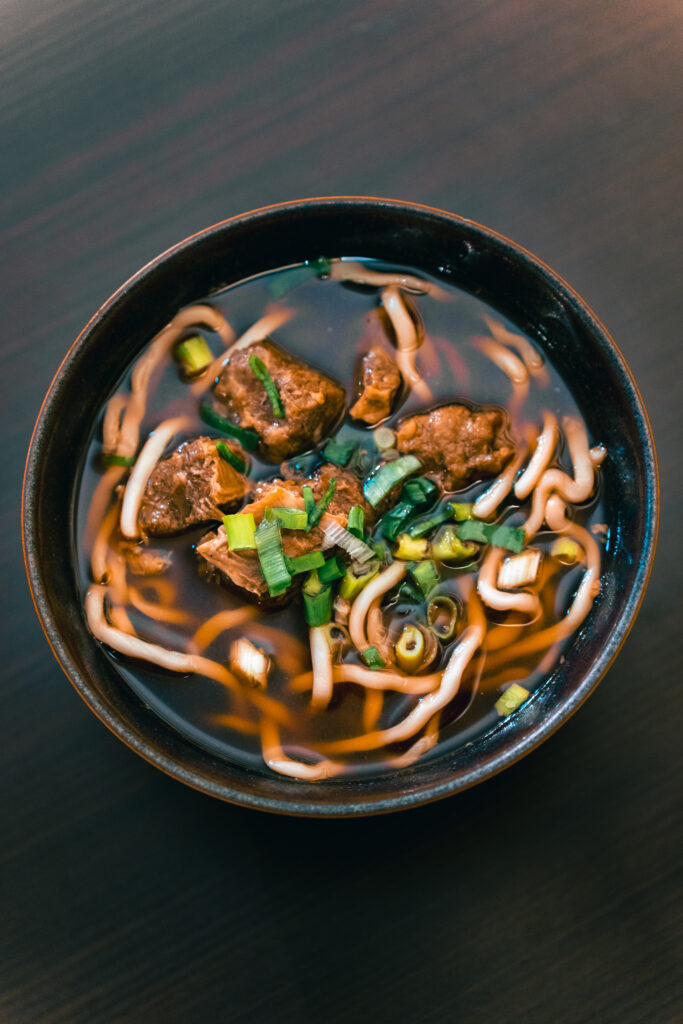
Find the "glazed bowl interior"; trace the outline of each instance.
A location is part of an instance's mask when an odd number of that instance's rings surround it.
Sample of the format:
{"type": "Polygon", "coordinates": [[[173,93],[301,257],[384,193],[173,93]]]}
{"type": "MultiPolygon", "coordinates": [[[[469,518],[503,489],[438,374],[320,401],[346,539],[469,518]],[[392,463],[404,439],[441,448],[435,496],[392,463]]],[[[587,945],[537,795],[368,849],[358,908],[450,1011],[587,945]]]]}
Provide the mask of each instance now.
{"type": "Polygon", "coordinates": [[[355,815],[390,811],[439,798],[480,782],[524,755],[562,724],[593,690],[616,654],[637,612],[648,578],[656,537],[658,500],[656,462],[647,416],[627,367],[603,327],[578,296],[541,262],[503,237],[462,218],[425,207],[381,199],[333,198],[301,201],[255,211],[208,228],[159,256],[121,287],[87,325],[67,355],[44,401],[31,444],[25,477],[23,527],[27,573],[38,613],[57,659],[86,702],[112,731],[150,762],[188,784],[225,800],[283,813],[318,815],[355,815]],[[504,314],[539,345],[568,384],[592,434],[610,453],[601,473],[602,496],[611,531],[605,555],[602,590],[589,617],[571,641],[562,661],[522,709],[466,746],[402,770],[361,779],[339,777],[315,784],[242,768],[214,756],[182,736],[149,710],[118,676],[114,665],[86,628],[76,571],[74,526],[77,489],[89,433],[105,401],[131,360],[181,306],[252,275],[322,255],[368,257],[417,268],[473,293],[504,314]]]}

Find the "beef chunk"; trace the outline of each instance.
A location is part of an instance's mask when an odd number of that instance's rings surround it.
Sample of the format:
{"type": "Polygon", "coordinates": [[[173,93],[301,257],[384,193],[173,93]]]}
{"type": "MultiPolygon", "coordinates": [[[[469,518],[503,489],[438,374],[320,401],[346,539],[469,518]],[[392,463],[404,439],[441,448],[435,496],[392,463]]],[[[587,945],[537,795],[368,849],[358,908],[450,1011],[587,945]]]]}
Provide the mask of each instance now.
{"type": "Polygon", "coordinates": [[[361,420],[372,426],[391,414],[393,402],[401,384],[401,376],[394,360],[382,347],[374,346],[363,356],[358,398],[349,411],[352,418],[361,420]]]}
{"type": "Polygon", "coordinates": [[[438,408],[428,413],[412,416],[403,421],[397,429],[397,448],[403,454],[412,454],[421,460],[424,471],[436,476],[447,491],[455,491],[476,480],[494,476],[501,472],[514,455],[515,447],[504,432],[505,422],[503,413],[495,409],[472,410],[462,405],[453,404],[438,408]]]}
{"type": "MultiPolygon", "coordinates": [[[[346,526],[349,508],[358,503],[366,510],[366,522],[372,525],[374,512],[364,499],[360,482],[352,473],[325,464],[311,479],[289,480],[278,479],[258,484],[255,489],[252,501],[240,511],[253,513],[257,525],[262,521],[267,507],[303,508],[302,486],[305,482],[312,486],[316,501],[324,494],[333,476],[337,481],[334,497],[327,510],[327,515],[333,517],[342,526],[346,526]]],[[[269,596],[267,586],[261,572],[259,558],[254,550],[232,551],[228,548],[225,530],[222,525],[217,531],[207,534],[197,546],[201,570],[210,574],[218,573],[225,582],[246,592],[249,597],[263,603],[282,603],[287,600],[303,577],[302,575],[283,597],[274,602],[269,596]]],[[[319,525],[307,532],[296,530],[282,530],[283,550],[291,558],[322,548],[323,534],[319,525]]]]}
{"type": "Polygon", "coordinates": [[[267,339],[235,352],[216,383],[215,396],[223,404],[226,416],[242,427],[256,431],[260,437],[259,454],[268,461],[276,463],[313,448],[323,440],[343,412],[346,395],[342,387],[325,375],[285,352],[267,339]],[[249,365],[250,356],[256,356],[263,361],[278,390],[285,412],[284,419],[277,419],[263,384],[256,376],[249,365]]]}
{"type": "MultiPolygon", "coordinates": [[[[245,478],[217,454],[215,440],[201,437],[184,444],[169,456],[158,463],[148,481],[140,507],[139,522],[143,534],[162,536],[177,533],[191,526],[221,518],[223,511],[240,503],[249,487],[245,478]]],[[[242,455],[239,446],[232,442],[226,442],[233,451],[242,455]]]]}

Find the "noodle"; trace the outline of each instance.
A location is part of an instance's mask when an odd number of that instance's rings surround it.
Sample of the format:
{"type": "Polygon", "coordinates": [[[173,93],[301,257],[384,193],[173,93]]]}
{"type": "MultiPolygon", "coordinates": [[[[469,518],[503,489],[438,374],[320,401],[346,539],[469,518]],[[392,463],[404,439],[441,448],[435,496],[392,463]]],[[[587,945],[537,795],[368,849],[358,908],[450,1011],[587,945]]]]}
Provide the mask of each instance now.
{"type": "Polygon", "coordinates": [[[258,613],[254,607],[246,606],[238,609],[219,612],[204,622],[195,633],[190,642],[197,651],[201,652],[210,646],[219,635],[226,630],[234,628],[256,617],[258,613]]]}
{"type": "Polygon", "coordinates": [[[138,537],[138,514],[143,495],[150,476],[171,438],[191,424],[187,417],[178,417],[164,421],[151,433],[142,449],[128,480],[124,494],[121,511],[120,529],[124,536],[133,539],[138,537]]]}
{"type": "Polygon", "coordinates": [[[499,568],[506,554],[504,548],[492,547],[487,554],[482,563],[479,573],[477,588],[483,602],[489,607],[499,610],[515,610],[535,617],[540,612],[540,603],[537,595],[526,592],[512,593],[499,590],[496,585],[499,568]]]}
{"type": "Polygon", "coordinates": [[[433,283],[409,274],[380,272],[368,269],[358,262],[347,260],[333,259],[328,279],[340,281],[350,281],[360,284],[365,284],[377,287],[393,286],[417,294],[428,294],[437,300],[450,300],[450,295],[443,289],[433,283]]]}
{"type": "Polygon", "coordinates": [[[318,709],[323,709],[328,705],[332,695],[333,687],[333,678],[331,652],[327,634],[327,629],[324,625],[309,628],[310,645],[313,680],[311,700],[311,705],[318,709]]]}
{"type": "Polygon", "coordinates": [[[473,514],[476,518],[483,519],[490,518],[512,488],[515,477],[526,456],[526,449],[522,448],[515,458],[511,461],[504,471],[496,478],[491,486],[475,502],[472,509],[473,514]]]}
{"type": "Polygon", "coordinates": [[[191,621],[192,617],[187,613],[180,609],[176,609],[162,605],[156,604],[145,599],[136,588],[129,587],[128,592],[128,599],[130,604],[140,612],[149,617],[164,622],[175,624],[185,624],[191,621]]]}
{"type": "MultiPolygon", "coordinates": [[[[396,671],[373,670],[351,662],[333,666],[333,679],[335,683],[344,682],[355,683],[367,689],[378,690],[392,690],[406,694],[421,695],[431,692],[438,686],[441,679],[441,673],[437,672],[422,676],[409,676],[396,671]]],[[[313,672],[305,672],[293,677],[288,686],[294,692],[305,692],[311,688],[313,680],[313,672]]]]}
{"type": "Polygon", "coordinates": [[[510,331],[501,323],[487,314],[483,314],[482,318],[488,327],[493,337],[499,342],[505,345],[514,347],[522,358],[529,372],[536,373],[544,369],[544,360],[529,341],[521,335],[510,331]]]}
{"type": "Polygon", "coordinates": [[[549,495],[555,490],[566,500],[572,502],[582,502],[588,499],[593,492],[595,479],[594,466],[591,456],[586,431],[582,423],[575,417],[564,417],[562,423],[566,436],[573,467],[574,477],[568,476],[564,471],[557,469],[548,469],[542,475],[533,493],[531,513],[524,525],[528,540],[541,528],[546,514],[546,505],[549,495]]]}
{"type": "Polygon", "coordinates": [[[366,689],[362,715],[362,727],[367,733],[375,728],[381,716],[384,704],[384,693],[380,690],[366,689]]]}
{"type": "Polygon", "coordinates": [[[433,396],[431,391],[415,367],[415,353],[419,346],[418,334],[412,318],[408,312],[398,289],[394,284],[382,290],[381,301],[389,317],[396,336],[397,350],[397,365],[404,380],[423,401],[431,401],[433,396]]]}
{"type": "Polygon", "coordinates": [[[280,744],[279,732],[274,722],[264,717],[261,723],[261,738],[263,758],[270,769],[284,775],[313,782],[334,776],[344,771],[345,766],[328,760],[320,760],[316,765],[307,765],[302,762],[291,759],[285,754],[280,744]]]}
{"type": "Polygon", "coordinates": [[[528,384],[529,376],[526,366],[518,357],[502,344],[487,337],[481,336],[472,339],[472,344],[490,359],[509,378],[512,383],[517,385],[528,384]]]}
{"type": "Polygon", "coordinates": [[[557,444],[559,433],[556,417],[550,411],[544,411],[542,431],[538,437],[536,447],[528,464],[514,486],[514,494],[519,499],[524,501],[538,483],[542,474],[546,470],[552,459],[557,444]]]}
{"type": "Polygon", "coordinates": [[[400,582],[407,570],[406,563],[396,561],[368,583],[354,601],[349,616],[349,633],[352,641],[359,651],[365,650],[368,646],[365,623],[368,612],[372,604],[400,582]]]}

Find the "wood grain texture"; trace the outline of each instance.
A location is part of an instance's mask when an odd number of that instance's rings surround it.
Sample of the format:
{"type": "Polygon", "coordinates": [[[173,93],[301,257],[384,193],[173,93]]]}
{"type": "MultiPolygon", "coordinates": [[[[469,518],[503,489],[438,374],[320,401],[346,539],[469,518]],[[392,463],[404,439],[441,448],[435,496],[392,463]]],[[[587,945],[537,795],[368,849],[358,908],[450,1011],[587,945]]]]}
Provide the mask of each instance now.
{"type": "Polygon", "coordinates": [[[0,1018],[4,1024],[98,1024],[102,1022],[445,1022],[671,1023],[681,1017],[680,786],[680,385],[683,14],[676,0],[436,1],[191,0],[7,0],[0,8],[2,397],[5,485],[0,492],[0,594],[5,660],[0,696],[2,841],[0,848],[0,1018]],[[620,658],[588,705],[533,756],[478,789],[437,805],[384,819],[344,822],[281,820],[218,804],[156,773],[107,733],[68,686],[42,638],[23,579],[18,540],[19,481],[32,424],[52,374],[77,331],[102,301],[147,259],[194,230],[243,210],[283,199],[334,193],[380,194],[426,202],[470,216],[516,239],[565,275],[608,325],[634,371],[652,418],[664,482],[660,550],[646,604],[620,658]]]}

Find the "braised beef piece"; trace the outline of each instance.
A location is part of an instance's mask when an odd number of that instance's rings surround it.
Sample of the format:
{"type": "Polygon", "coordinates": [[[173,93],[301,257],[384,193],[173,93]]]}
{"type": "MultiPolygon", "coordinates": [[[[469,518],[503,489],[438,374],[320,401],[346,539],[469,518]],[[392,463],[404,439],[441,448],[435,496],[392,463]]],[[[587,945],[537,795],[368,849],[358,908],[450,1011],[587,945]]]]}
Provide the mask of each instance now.
{"type": "Polygon", "coordinates": [[[514,455],[515,447],[505,433],[505,419],[503,413],[495,409],[472,410],[462,405],[454,404],[435,409],[428,413],[410,416],[397,427],[397,448],[403,454],[412,454],[420,459],[424,472],[436,476],[445,490],[455,491],[476,480],[494,476],[501,472],[514,455]]]}
{"type": "MultiPolygon", "coordinates": [[[[364,499],[360,482],[352,473],[330,465],[324,465],[310,479],[288,480],[277,479],[257,484],[252,501],[242,508],[240,512],[252,512],[257,525],[262,521],[267,507],[303,508],[302,484],[309,483],[317,501],[321,498],[333,477],[337,480],[334,496],[327,510],[327,515],[333,517],[342,526],[346,526],[349,508],[357,504],[362,506],[366,513],[366,524],[372,525],[375,513],[364,499]]],[[[229,551],[224,526],[205,535],[196,547],[200,560],[200,571],[210,576],[218,574],[225,582],[245,592],[251,598],[266,604],[284,604],[304,578],[303,574],[296,579],[286,594],[274,601],[270,598],[256,551],[229,551]]],[[[319,525],[308,531],[282,529],[281,535],[285,554],[290,558],[323,548],[323,533],[319,525]]]]}
{"type": "Polygon", "coordinates": [[[351,417],[363,421],[369,425],[373,425],[390,415],[393,402],[401,384],[401,376],[393,358],[381,346],[374,346],[364,355],[362,362],[358,397],[350,412],[351,417]]]}
{"type": "MultiPolygon", "coordinates": [[[[149,478],[140,507],[139,524],[143,534],[162,536],[177,533],[193,525],[220,519],[223,512],[239,505],[248,489],[248,481],[218,454],[215,440],[203,436],[195,440],[186,442],[169,456],[158,463],[149,478]]],[[[243,457],[241,450],[235,442],[225,441],[229,448],[243,457]]]]}
{"type": "Polygon", "coordinates": [[[327,436],[342,413],[345,405],[345,393],[342,387],[330,378],[267,340],[236,351],[224,369],[215,387],[215,396],[222,403],[224,415],[242,427],[254,430],[260,437],[259,453],[266,461],[276,463],[313,448],[327,436]],[[254,373],[249,364],[250,356],[256,356],[264,363],[279,393],[285,414],[283,419],[277,419],[263,383],[254,373]]]}

